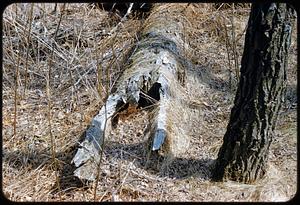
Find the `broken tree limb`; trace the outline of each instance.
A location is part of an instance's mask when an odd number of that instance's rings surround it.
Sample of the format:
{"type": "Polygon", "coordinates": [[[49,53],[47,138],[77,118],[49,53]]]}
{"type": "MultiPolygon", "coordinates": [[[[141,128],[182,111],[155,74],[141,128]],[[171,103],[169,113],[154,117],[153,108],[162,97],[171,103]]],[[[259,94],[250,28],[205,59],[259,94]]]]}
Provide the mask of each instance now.
{"type": "Polygon", "coordinates": [[[115,90],[108,98],[106,102],[106,109],[103,105],[98,115],[93,118],[91,125],[86,132],[86,136],[72,161],[77,168],[73,174],[82,179],[95,180],[97,163],[100,161],[100,151],[102,151],[104,135],[108,134],[115,116],[126,106],[143,107],[154,103],[145,96],[145,92],[152,100],[158,101],[158,106],[152,121],[149,131],[149,139],[151,144],[149,152],[160,150],[168,138],[172,126],[168,117],[168,113],[171,109],[170,102],[178,97],[185,83],[185,68],[190,65],[182,55],[183,51],[187,47],[182,39],[183,31],[182,20],[185,18],[180,18],[181,13],[178,7],[165,5],[156,6],[146,21],[142,34],[131,56],[124,72],[116,85],[115,90]]]}

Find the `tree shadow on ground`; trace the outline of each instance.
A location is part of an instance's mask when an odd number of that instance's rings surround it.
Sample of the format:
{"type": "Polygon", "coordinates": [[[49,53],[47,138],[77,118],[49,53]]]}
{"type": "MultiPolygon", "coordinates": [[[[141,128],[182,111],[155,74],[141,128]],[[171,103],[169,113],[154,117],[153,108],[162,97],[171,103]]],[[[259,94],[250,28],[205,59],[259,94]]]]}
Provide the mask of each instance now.
{"type": "Polygon", "coordinates": [[[237,87],[237,83],[238,83],[234,75],[230,75],[232,76],[232,79],[230,83],[229,80],[229,72],[225,79],[223,79],[217,76],[213,73],[212,68],[201,66],[197,65],[199,66],[192,67],[187,70],[188,74],[188,75],[192,76],[197,79],[198,79],[198,81],[203,83],[207,85],[211,89],[225,93],[231,94],[235,94],[235,88],[237,87]]]}
{"type": "MultiPolygon", "coordinates": [[[[204,180],[209,180],[212,166],[214,159],[175,158],[170,158],[162,156],[156,153],[150,160],[150,164],[146,165],[147,159],[144,151],[145,151],[146,142],[135,143],[129,144],[125,144],[113,141],[107,141],[104,149],[107,159],[114,158],[130,162],[134,161],[136,167],[141,168],[162,177],[166,177],[174,179],[181,179],[192,176],[194,177],[198,177],[204,180]]],[[[2,155],[3,162],[9,163],[10,167],[17,169],[21,171],[26,169],[33,170],[45,167],[48,169],[55,170],[55,169],[51,155],[51,148],[46,148],[27,153],[20,151],[4,151],[2,155]]],[[[87,183],[74,176],[74,172],[77,168],[71,162],[77,151],[79,145],[75,144],[56,154],[56,157],[59,163],[59,178],[60,190],[58,190],[57,182],[53,185],[51,193],[54,194],[61,191],[68,192],[80,188],[84,188],[87,183]]],[[[84,134],[82,134],[80,138],[84,139],[84,134]]]]}
{"type": "MultiPolygon", "coordinates": [[[[64,190],[64,192],[68,192],[73,190],[73,189],[86,187],[85,186],[85,182],[74,176],[74,172],[76,168],[73,163],[72,165],[72,160],[75,155],[77,151],[78,145],[74,144],[73,146],[66,148],[69,149],[64,152],[61,152],[57,154],[57,158],[61,161],[62,161],[61,165],[59,169],[59,185],[61,190],[64,190]]],[[[53,194],[59,191],[57,188],[57,183],[56,183],[53,188],[52,194],[53,192],[53,194]]],[[[85,132],[83,132],[80,136],[79,140],[82,142],[85,136],[85,132]]]]}
{"type": "Polygon", "coordinates": [[[214,164],[215,159],[205,158],[200,159],[194,158],[190,158],[170,157],[161,155],[157,152],[153,152],[150,158],[147,158],[145,151],[146,142],[137,143],[133,144],[123,144],[116,142],[108,141],[105,149],[106,157],[113,157],[122,160],[130,161],[134,161],[134,164],[138,167],[146,170],[152,173],[156,173],[158,175],[162,177],[166,177],[174,179],[179,179],[186,178],[191,176],[203,179],[204,180],[210,180],[211,176],[211,172],[214,164]]]}
{"type": "MultiPolygon", "coordinates": [[[[27,152],[22,150],[11,151],[5,150],[2,153],[2,162],[8,163],[10,167],[21,171],[28,170],[32,170],[41,169],[45,167],[48,169],[55,170],[55,167],[53,161],[50,147],[48,148],[39,149],[32,151],[27,152]]],[[[67,149],[60,152],[56,153],[56,158],[59,165],[59,182],[61,190],[65,190],[70,191],[73,189],[84,187],[84,183],[79,179],[72,174],[76,168],[71,162],[71,161],[77,150],[77,145],[72,146],[67,148],[67,149]]],[[[53,187],[53,193],[58,192],[57,186],[57,182],[53,187]]],[[[83,133],[80,137],[83,138],[83,133]]]]}
{"type": "Polygon", "coordinates": [[[295,84],[292,85],[288,84],[286,88],[285,94],[285,98],[284,105],[287,107],[295,108],[297,103],[297,85],[295,84]]]}

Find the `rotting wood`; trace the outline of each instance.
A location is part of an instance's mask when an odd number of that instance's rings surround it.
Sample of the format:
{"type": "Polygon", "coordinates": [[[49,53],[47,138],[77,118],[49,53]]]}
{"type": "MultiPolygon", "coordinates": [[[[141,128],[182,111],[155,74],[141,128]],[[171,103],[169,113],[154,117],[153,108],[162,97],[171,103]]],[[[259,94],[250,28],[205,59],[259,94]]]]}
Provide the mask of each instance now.
{"type": "Polygon", "coordinates": [[[168,119],[169,100],[176,99],[185,83],[185,68],[192,65],[182,55],[183,49],[187,49],[182,39],[183,31],[183,25],[181,21],[185,19],[180,17],[183,13],[176,7],[172,8],[165,5],[161,5],[154,8],[146,22],[139,41],[138,41],[130,58],[123,74],[120,78],[113,93],[109,96],[106,102],[106,112],[107,119],[105,117],[105,106],[102,107],[98,115],[95,116],[90,126],[86,132],[86,136],[72,161],[77,168],[73,174],[82,179],[91,180],[95,180],[97,163],[99,162],[99,152],[102,148],[102,143],[104,135],[109,138],[108,134],[112,124],[117,123],[117,119],[118,113],[128,107],[142,107],[150,105],[154,102],[158,102],[157,110],[152,121],[149,131],[150,135],[149,140],[151,144],[151,150],[156,151],[160,149],[168,137],[170,125],[167,126],[168,119]],[[107,128],[104,127],[106,119],[107,128]]]}

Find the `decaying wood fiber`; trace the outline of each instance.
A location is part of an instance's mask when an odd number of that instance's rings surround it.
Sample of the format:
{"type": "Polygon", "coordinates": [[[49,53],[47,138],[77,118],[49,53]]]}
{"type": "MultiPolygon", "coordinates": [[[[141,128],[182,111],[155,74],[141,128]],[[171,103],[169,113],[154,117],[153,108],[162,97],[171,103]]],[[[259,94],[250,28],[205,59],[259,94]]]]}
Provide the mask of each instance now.
{"type": "MultiPolygon", "coordinates": [[[[149,125],[149,140],[151,144],[150,149],[153,151],[159,150],[169,136],[170,130],[172,130],[172,122],[168,119],[170,108],[170,102],[176,100],[183,89],[185,82],[185,71],[186,67],[191,65],[185,59],[182,52],[187,48],[183,40],[183,25],[182,10],[168,5],[155,6],[146,21],[140,39],[133,48],[134,49],[124,72],[117,84],[114,91],[108,98],[105,104],[94,118],[89,128],[86,132],[86,137],[80,146],[75,156],[72,161],[77,168],[74,173],[79,178],[90,180],[95,180],[97,164],[100,158],[99,152],[102,148],[104,137],[109,138],[108,134],[113,120],[118,112],[124,107],[129,105],[135,107],[146,106],[152,104],[157,103],[156,111],[153,117],[151,125],[149,125]]],[[[184,9],[184,6],[179,8],[184,9]]]]}

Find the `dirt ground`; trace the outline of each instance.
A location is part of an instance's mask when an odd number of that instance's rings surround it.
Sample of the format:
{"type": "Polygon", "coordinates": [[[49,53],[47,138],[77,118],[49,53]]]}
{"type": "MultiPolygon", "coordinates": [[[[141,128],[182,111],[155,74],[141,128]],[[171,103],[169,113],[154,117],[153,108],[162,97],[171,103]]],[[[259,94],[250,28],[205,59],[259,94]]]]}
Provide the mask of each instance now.
{"type": "MultiPolygon", "coordinates": [[[[145,17],[133,15],[119,25],[121,17],[97,8],[92,4],[66,4],[62,14],[63,4],[44,4],[11,4],[3,13],[3,49],[2,116],[2,182],[3,192],[8,199],[14,201],[94,201],[94,191],[95,183],[80,180],[73,176],[74,166],[71,162],[84,132],[101,107],[107,90],[111,89],[119,76],[131,45],[136,41],[145,17]],[[56,154],[56,164],[52,158],[53,148],[56,154]]],[[[229,44],[235,41],[237,58],[239,64],[243,52],[244,36],[250,9],[249,4],[236,4],[234,11],[231,4],[190,4],[187,8],[187,18],[190,23],[186,27],[186,38],[190,48],[185,57],[194,65],[187,73],[186,98],[192,106],[185,105],[174,114],[174,120],[187,134],[190,143],[187,151],[167,160],[158,162],[156,168],[146,170],[144,158],[144,131],[148,122],[149,111],[143,110],[122,118],[117,126],[107,137],[96,194],[96,201],[287,201],[295,195],[297,188],[297,138],[296,134],[297,80],[297,38],[296,27],[293,31],[291,49],[287,71],[288,84],[284,102],[278,121],[269,156],[269,169],[265,178],[252,185],[247,185],[234,182],[211,182],[212,168],[225,133],[234,99],[237,81],[235,74],[233,51],[229,44]],[[233,28],[235,32],[235,40],[231,38],[233,28]]],[[[177,4],[179,9],[188,4],[177,4]]]]}

